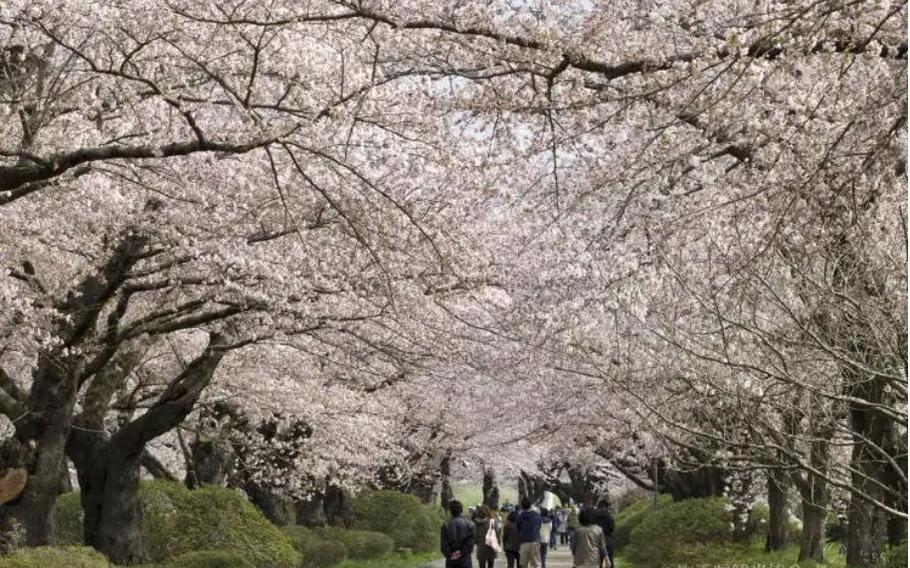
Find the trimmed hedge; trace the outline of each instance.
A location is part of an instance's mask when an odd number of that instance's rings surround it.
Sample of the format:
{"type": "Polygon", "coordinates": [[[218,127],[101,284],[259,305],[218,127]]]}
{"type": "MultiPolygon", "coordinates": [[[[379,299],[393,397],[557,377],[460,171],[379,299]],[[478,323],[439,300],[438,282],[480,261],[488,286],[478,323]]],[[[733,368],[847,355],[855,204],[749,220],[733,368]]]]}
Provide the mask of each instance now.
{"type": "Polygon", "coordinates": [[[183,554],[169,561],[163,568],[256,568],[253,563],[235,552],[231,552],[227,550],[198,550],[196,551],[183,554]]]}
{"type": "Polygon", "coordinates": [[[417,551],[429,551],[435,549],[438,543],[438,535],[440,524],[440,513],[437,507],[425,505],[415,496],[392,491],[365,491],[356,496],[353,502],[354,519],[354,529],[379,532],[389,535],[394,542],[396,548],[407,548],[417,551]]]}
{"type": "Polygon", "coordinates": [[[347,558],[347,549],[341,541],[325,539],[303,526],[286,526],[281,529],[289,539],[301,557],[301,568],[323,568],[333,566],[342,562],[347,558]]]}
{"type": "Polygon", "coordinates": [[[185,554],[171,560],[166,564],[164,568],[255,568],[254,564],[242,556],[234,552],[219,550],[211,551],[196,551],[185,554]]]}
{"type": "Polygon", "coordinates": [[[692,499],[667,504],[648,514],[631,532],[627,554],[632,563],[643,566],[656,566],[697,562],[705,558],[705,547],[709,545],[722,545],[731,541],[733,534],[732,520],[727,501],[721,498],[709,498],[707,499],[692,499]]]}
{"type": "Polygon", "coordinates": [[[311,529],[313,533],[323,540],[331,540],[340,542],[345,545],[348,557],[354,559],[371,559],[380,557],[391,553],[394,547],[394,542],[391,537],[383,533],[375,531],[349,530],[338,527],[323,527],[311,529]]]}
{"type": "MultiPolygon", "coordinates": [[[[622,549],[629,544],[632,531],[653,511],[653,497],[648,496],[630,504],[626,504],[618,513],[615,520],[614,539],[614,546],[616,550],[622,549]]],[[[658,509],[672,503],[672,498],[668,495],[658,495],[658,509]]]]}
{"type": "Polygon", "coordinates": [[[61,546],[55,547],[22,548],[5,557],[0,556],[0,568],[57,568],[61,567],[72,568],[107,568],[111,566],[105,556],[89,547],[81,546],[61,546]]]}
{"type": "MultiPolygon", "coordinates": [[[[234,553],[250,562],[256,568],[296,568],[299,564],[299,556],[283,533],[265,518],[260,511],[239,492],[226,488],[211,486],[191,491],[181,484],[157,480],[140,483],[139,498],[143,513],[145,553],[150,562],[163,563],[183,554],[204,550],[234,553]]],[[[81,510],[66,506],[57,512],[57,530],[65,529],[65,534],[82,534],[81,510]]],[[[74,498],[78,503],[78,494],[69,494],[58,499],[58,505],[74,498]]]]}

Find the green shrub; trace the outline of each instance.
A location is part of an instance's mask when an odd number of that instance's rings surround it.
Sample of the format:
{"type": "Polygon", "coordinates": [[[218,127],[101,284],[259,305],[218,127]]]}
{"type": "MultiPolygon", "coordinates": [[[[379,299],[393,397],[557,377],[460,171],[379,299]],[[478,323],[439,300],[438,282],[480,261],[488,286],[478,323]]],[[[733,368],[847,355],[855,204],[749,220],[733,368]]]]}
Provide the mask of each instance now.
{"type": "Polygon", "coordinates": [[[766,504],[756,504],[749,511],[745,527],[745,535],[750,538],[760,537],[765,538],[768,532],[769,510],[766,504]]]}
{"type": "Polygon", "coordinates": [[[390,553],[394,547],[394,542],[391,537],[383,533],[375,531],[349,530],[338,527],[324,527],[312,529],[312,532],[324,540],[332,540],[340,542],[345,545],[348,557],[354,559],[368,559],[377,558],[390,553]]]}
{"type": "Polygon", "coordinates": [[[645,515],[644,519],[632,530],[627,554],[632,563],[643,566],[655,566],[692,563],[705,559],[707,545],[723,545],[732,539],[732,521],[726,500],[718,498],[691,499],[665,505],[657,510],[645,515]]]}
{"type": "Polygon", "coordinates": [[[184,554],[169,561],[164,568],[255,568],[254,564],[239,554],[234,552],[219,550],[213,550],[209,551],[197,551],[184,554]]]}
{"type": "Polygon", "coordinates": [[[302,558],[301,568],[321,568],[333,566],[345,560],[347,556],[347,550],[343,542],[322,537],[315,532],[300,526],[287,526],[282,529],[302,558]]]}
{"type": "Polygon", "coordinates": [[[83,527],[83,514],[79,492],[68,492],[58,496],[54,521],[55,521],[54,536],[52,544],[56,546],[78,546],[84,544],[83,527]]]}
{"type": "MultiPolygon", "coordinates": [[[[251,562],[257,568],[297,568],[299,557],[291,544],[278,528],[273,525],[240,493],[229,489],[211,486],[191,491],[181,484],[163,481],[152,481],[140,483],[139,498],[143,516],[145,553],[150,562],[162,563],[182,554],[204,550],[217,550],[235,553],[251,562]]],[[[77,529],[70,527],[66,529],[68,534],[81,534],[81,515],[68,514],[64,519],[58,520],[58,527],[78,524],[77,529]]]]}
{"type": "Polygon", "coordinates": [[[415,496],[392,491],[365,491],[354,498],[353,507],[355,517],[354,529],[382,532],[392,538],[396,548],[408,548],[418,551],[426,551],[434,549],[438,543],[438,534],[440,523],[440,514],[438,508],[422,504],[415,496]]]}
{"type": "Polygon", "coordinates": [[[876,564],[876,568],[906,568],[908,559],[908,545],[906,541],[899,545],[886,548],[879,558],[876,564]]]}
{"type": "Polygon", "coordinates": [[[177,524],[178,510],[186,509],[189,505],[191,498],[190,491],[183,484],[163,481],[141,482],[138,495],[143,516],[143,523],[144,543],[148,560],[155,562],[161,562],[183,552],[189,552],[185,549],[175,550],[174,545],[180,530],[177,524]]]}
{"type": "MultiPolygon", "coordinates": [[[[614,532],[614,546],[618,551],[629,544],[631,532],[642,522],[647,515],[653,511],[653,497],[646,497],[625,506],[618,513],[615,520],[616,522],[614,532]]],[[[668,495],[658,495],[658,508],[662,507],[672,502],[672,498],[668,495]]]]}
{"type": "Polygon", "coordinates": [[[258,568],[294,568],[299,562],[299,557],[288,540],[279,529],[269,522],[262,513],[239,492],[221,487],[208,486],[189,492],[189,500],[184,505],[178,506],[174,516],[171,551],[176,554],[199,550],[217,549],[235,552],[249,560],[258,568]]]}
{"type": "Polygon", "coordinates": [[[5,557],[0,557],[0,568],[57,568],[61,567],[72,568],[109,568],[110,564],[105,556],[91,548],[82,546],[62,546],[55,547],[22,548],[5,557]]]}

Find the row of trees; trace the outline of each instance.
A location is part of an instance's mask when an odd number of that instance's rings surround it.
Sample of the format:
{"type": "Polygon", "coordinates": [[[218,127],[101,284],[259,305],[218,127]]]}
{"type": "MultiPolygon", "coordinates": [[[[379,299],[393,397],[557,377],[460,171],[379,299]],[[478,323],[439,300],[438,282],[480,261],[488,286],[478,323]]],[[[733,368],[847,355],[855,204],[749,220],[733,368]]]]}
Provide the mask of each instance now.
{"type": "Polygon", "coordinates": [[[780,545],[781,496],[793,485],[803,500],[803,558],[821,558],[824,511],[846,504],[849,566],[869,566],[884,544],[906,538],[906,89],[906,5],[899,3],[790,2],[724,3],[428,2],[332,1],[94,3],[11,0],[0,6],[0,258],[0,411],[7,419],[2,466],[27,471],[25,491],[1,512],[6,532],[22,530],[29,545],[48,542],[55,499],[74,467],[83,499],[86,541],[122,564],[142,561],[136,487],[141,472],[236,484],[265,504],[271,492],[309,500],[345,485],[396,486],[426,495],[467,466],[513,477],[524,471],[583,502],[596,498],[611,473],[683,497],[727,491],[744,512],[760,492],[771,504],[772,549],[780,545]]]}

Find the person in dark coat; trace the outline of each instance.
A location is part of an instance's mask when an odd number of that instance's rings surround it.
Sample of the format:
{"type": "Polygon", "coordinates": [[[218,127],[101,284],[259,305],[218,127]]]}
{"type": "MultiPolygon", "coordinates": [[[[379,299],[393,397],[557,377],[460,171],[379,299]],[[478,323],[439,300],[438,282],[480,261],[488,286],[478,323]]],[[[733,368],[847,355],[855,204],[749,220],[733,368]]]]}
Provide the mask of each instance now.
{"type": "Polygon", "coordinates": [[[503,530],[502,541],[502,545],[507,561],[507,568],[518,568],[519,560],[520,542],[516,524],[518,516],[518,511],[513,508],[508,514],[503,530]]]}
{"type": "Polygon", "coordinates": [[[615,527],[615,523],[609,508],[609,504],[607,500],[600,500],[594,512],[594,522],[602,529],[606,545],[607,552],[610,562],[611,567],[615,568],[614,559],[613,533],[615,527]]]}
{"type": "Polygon", "coordinates": [[[463,506],[459,501],[454,500],[449,503],[448,507],[451,517],[441,528],[440,541],[441,551],[446,560],[445,568],[472,568],[471,556],[474,544],[474,524],[462,516],[463,506]]]}
{"type": "Polygon", "coordinates": [[[520,542],[519,557],[519,568],[541,568],[540,544],[541,528],[541,517],[539,513],[533,510],[530,500],[526,497],[521,500],[521,510],[516,521],[516,526],[520,542]]]}
{"type": "Polygon", "coordinates": [[[499,519],[488,506],[482,505],[478,508],[475,520],[474,534],[476,551],[476,557],[480,568],[493,568],[495,559],[497,558],[497,550],[491,547],[486,544],[486,537],[491,526],[496,534],[497,542],[500,538],[500,524],[499,519]]]}

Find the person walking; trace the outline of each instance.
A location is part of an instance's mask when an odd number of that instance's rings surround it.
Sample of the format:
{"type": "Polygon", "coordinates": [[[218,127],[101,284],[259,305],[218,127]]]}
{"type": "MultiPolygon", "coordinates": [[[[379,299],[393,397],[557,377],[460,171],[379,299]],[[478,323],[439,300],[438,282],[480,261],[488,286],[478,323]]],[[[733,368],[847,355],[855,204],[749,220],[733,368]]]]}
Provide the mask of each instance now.
{"type": "Polygon", "coordinates": [[[497,542],[499,541],[500,527],[499,519],[487,505],[482,505],[477,509],[474,528],[474,541],[476,549],[476,556],[479,568],[493,568],[495,560],[498,554],[497,550],[487,544],[486,539],[488,532],[492,528],[496,535],[497,542]]]}
{"type": "Polygon", "coordinates": [[[440,545],[441,551],[446,561],[445,564],[446,568],[472,568],[471,556],[474,544],[474,524],[462,516],[463,506],[459,501],[453,500],[448,503],[448,508],[451,518],[441,526],[440,545]]]}
{"type": "Polygon", "coordinates": [[[568,545],[568,533],[567,520],[568,514],[566,509],[560,509],[557,514],[556,526],[558,539],[560,545],[568,545]]]}
{"type": "MultiPolygon", "coordinates": [[[[603,531],[600,526],[596,524],[593,511],[586,508],[579,515],[580,526],[572,533],[570,544],[575,568],[604,568],[604,560],[609,558],[603,531]]],[[[606,568],[612,568],[612,560],[610,562],[606,568]]]]}
{"type": "Polygon", "coordinates": [[[513,508],[509,513],[505,522],[502,535],[502,546],[507,562],[507,568],[518,568],[520,555],[520,543],[516,523],[519,512],[513,508]]]}
{"type": "Polygon", "coordinates": [[[568,536],[570,544],[572,541],[575,530],[580,527],[579,516],[579,511],[577,506],[573,506],[570,510],[566,521],[568,536]]]}
{"type": "Polygon", "coordinates": [[[541,518],[540,541],[540,550],[541,568],[546,568],[546,564],[547,554],[550,547],[550,539],[552,532],[552,519],[547,508],[541,508],[540,513],[541,518]]]}
{"type": "Polygon", "coordinates": [[[558,518],[556,509],[551,509],[549,512],[549,516],[551,523],[551,528],[549,537],[550,549],[555,551],[557,548],[557,534],[558,518]]]}
{"type": "Polygon", "coordinates": [[[606,499],[602,499],[597,503],[597,508],[593,513],[594,522],[602,529],[604,536],[608,556],[610,561],[610,565],[614,566],[613,547],[613,534],[615,526],[615,522],[609,509],[609,503],[606,499]]]}
{"type": "Polygon", "coordinates": [[[518,515],[516,523],[520,546],[519,551],[519,568],[542,568],[541,564],[540,549],[541,517],[539,513],[531,509],[531,501],[526,497],[521,500],[521,510],[518,515]]]}

